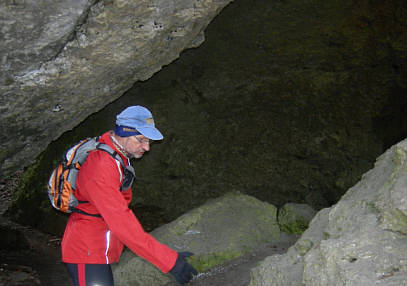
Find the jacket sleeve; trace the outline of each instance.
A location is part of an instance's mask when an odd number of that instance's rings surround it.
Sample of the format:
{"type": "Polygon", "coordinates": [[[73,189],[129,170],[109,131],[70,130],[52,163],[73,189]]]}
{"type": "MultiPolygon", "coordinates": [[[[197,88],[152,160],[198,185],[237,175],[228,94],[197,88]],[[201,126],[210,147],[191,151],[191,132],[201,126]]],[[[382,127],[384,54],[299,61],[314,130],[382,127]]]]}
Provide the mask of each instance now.
{"type": "Polygon", "coordinates": [[[87,176],[81,176],[81,190],[85,189],[90,203],[97,209],[113,234],[125,245],[135,253],[148,261],[165,273],[169,272],[174,265],[178,255],[178,253],[167,246],[159,242],[142,228],[140,223],[133,213],[128,207],[128,203],[120,192],[120,174],[117,163],[109,154],[101,151],[97,151],[91,153],[81,168],[81,173],[87,176]]]}

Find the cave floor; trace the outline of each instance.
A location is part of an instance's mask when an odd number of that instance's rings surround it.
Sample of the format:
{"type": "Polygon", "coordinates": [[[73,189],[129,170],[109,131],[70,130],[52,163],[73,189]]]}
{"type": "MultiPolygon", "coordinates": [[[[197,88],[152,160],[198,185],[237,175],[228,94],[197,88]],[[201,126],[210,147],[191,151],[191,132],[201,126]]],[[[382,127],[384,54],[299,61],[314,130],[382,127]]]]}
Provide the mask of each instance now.
{"type": "Polygon", "coordinates": [[[72,286],[67,270],[60,259],[60,238],[42,233],[32,228],[18,225],[0,216],[0,225],[7,225],[19,230],[25,237],[29,244],[29,248],[17,250],[0,249],[0,286],[29,286],[40,285],[51,286],[55,285],[64,286],[72,286]]]}

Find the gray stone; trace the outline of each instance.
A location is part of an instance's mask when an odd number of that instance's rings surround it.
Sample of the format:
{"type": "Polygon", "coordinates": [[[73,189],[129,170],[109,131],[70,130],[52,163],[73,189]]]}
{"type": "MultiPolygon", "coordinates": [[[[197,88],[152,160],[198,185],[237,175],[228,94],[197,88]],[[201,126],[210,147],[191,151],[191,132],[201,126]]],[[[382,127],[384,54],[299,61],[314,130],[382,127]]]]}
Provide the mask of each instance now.
{"type": "Polygon", "coordinates": [[[262,263],[252,270],[251,275],[251,280],[249,285],[264,286],[272,285],[279,286],[296,286],[301,285],[303,267],[302,263],[297,263],[296,261],[292,261],[289,256],[285,255],[278,255],[280,254],[267,257],[262,263]]]}
{"type": "Polygon", "coordinates": [[[145,80],[177,58],[184,49],[200,46],[204,39],[203,31],[209,23],[231,0],[176,1],[156,0],[131,1],[127,0],[105,1],[80,0],[76,1],[61,1],[6,0],[0,3],[0,20],[2,41],[0,41],[1,62],[0,69],[0,149],[0,175],[15,171],[20,164],[27,166],[51,141],[80,123],[90,114],[99,110],[119,97],[137,81],[145,80]]]}
{"type": "Polygon", "coordinates": [[[319,230],[325,227],[328,221],[328,214],[330,209],[326,208],[318,212],[311,223],[311,226],[305,231],[301,237],[293,246],[289,248],[286,254],[282,255],[273,255],[268,257],[255,268],[252,269],[250,286],[293,286],[302,285],[303,269],[303,256],[316,244],[323,238],[323,234],[319,230]]]}
{"type": "MultiPolygon", "coordinates": [[[[191,251],[195,255],[188,259],[199,271],[203,271],[242,255],[257,248],[261,245],[278,239],[280,234],[276,218],[276,209],[273,205],[262,202],[252,197],[237,193],[230,193],[220,198],[209,201],[205,204],[183,215],[176,220],[153,231],[152,235],[161,242],[168,245],[177,251],[191,251]]],[[[168,275],[163,275],[160,271],[137,256],[127,249],[123,254],[118,265],[114,267],[115,283],[120,286],[129,285],[164,285],[172,280],[168,275]]]]}
{"type": "Polygon", "coordinates": [[[294,203],[287,203],[279,210],[278,215],[278,219],[281,230],[288,233],[296,234],[300,234],[304,232],[308,227],[308,225],[312,218],[315,216],[316,212],[313,208],[306,204],[294,203]]]}
{"type": "Polygon", "coordinates": [[[357,286],[380,285],[407,285],[407,238],[406,234],[407,200],[407,139],[391,148],[378,158],[374,168],[362,176],[361,181],[351,188],[347,192],[336,205],[319,212],[311,222],[309,227],[295,244],[282,256],[269,257],[260,265],[252,270],[252,278],[250,286],[287,285],[351,285],[357,286]]]}

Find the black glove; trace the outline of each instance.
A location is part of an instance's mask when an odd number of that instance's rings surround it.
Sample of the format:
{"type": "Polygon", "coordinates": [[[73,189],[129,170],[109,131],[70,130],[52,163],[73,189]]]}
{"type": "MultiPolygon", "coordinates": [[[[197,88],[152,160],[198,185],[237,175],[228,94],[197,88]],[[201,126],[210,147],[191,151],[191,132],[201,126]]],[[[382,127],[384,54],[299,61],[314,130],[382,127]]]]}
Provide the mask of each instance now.
{"type": "Polygon", "coordinates": [[[198,273],[196,269],[187,262],[184,258],[186,258],[193,255],[193,253],[189,252],[179,252],[178,255],[175,265],[173,267],[170,271],[170,272],[174,277],[177,281],[179,284],[183,285],[189,282],[193,277],[193,275],[197,275],[198,273]]]}

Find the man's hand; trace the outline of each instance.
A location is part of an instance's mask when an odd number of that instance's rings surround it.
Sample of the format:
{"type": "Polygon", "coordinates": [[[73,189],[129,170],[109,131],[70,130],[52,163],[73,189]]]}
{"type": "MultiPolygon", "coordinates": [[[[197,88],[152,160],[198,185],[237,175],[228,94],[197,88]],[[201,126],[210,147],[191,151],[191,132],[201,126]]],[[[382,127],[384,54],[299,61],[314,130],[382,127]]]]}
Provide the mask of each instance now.
{"type": "Polygon", "coordinates": [[[179,284],[183,285],[189,282],[193,277],[193,275],[197,275],[198,273],[196,269],[185,260],[185,258],[186,258],[193,255],[193,253],[189,252],[179,252],[178,255],[176,262],[172,269],[170,271],[171,275],[172,274],[179,284]]]}

